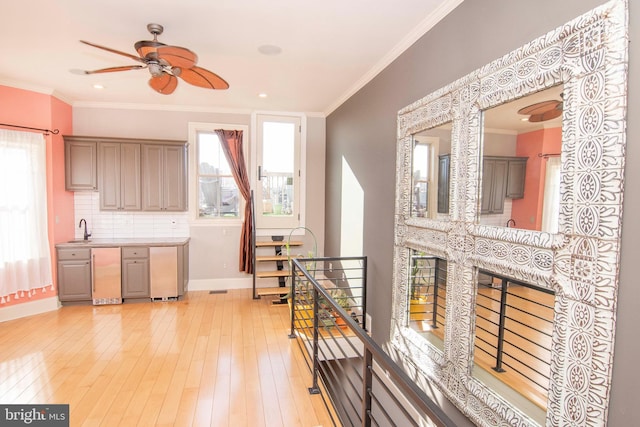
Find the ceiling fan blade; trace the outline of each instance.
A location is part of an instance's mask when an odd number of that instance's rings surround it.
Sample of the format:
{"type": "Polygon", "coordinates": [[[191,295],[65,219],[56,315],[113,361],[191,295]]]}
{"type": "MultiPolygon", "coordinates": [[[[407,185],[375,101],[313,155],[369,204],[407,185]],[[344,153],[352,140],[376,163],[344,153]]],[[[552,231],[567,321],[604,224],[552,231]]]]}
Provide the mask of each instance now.
{"type": "Polygon", "coordinates": [[[140,56],[140,57],[148,59],[157,59],[157,49],[161,47],[165,46],[165,44],[155,41],[140,41],[135,43],[134,47],[140,56]]]}
{"type": "Polygon", "coordinates": [[[200,67],[194,66],[195,67],[182,69],[178,76],[188,83],[200,87],[214,89],[228,89],[229,85],[223,78],[212,72],[200,67]]]}
{"type": "Polygon", "coordinates": [[[120,51],[99,45],[92,43],[86,41],[80,40],[80,42],[90,46],[98,48],[113,53],[128,57],[129,58],[139,62],[146,63],[145,59],[137,56],[120,51]]]}
{"type": "Polygon", "coordinates": [[[163,74],[157,77],[152,77],[149,81],[149,85],[156,91],[161,94],[167,95],[173,93],[177,86],[178,81],[176,77],[167,73],[163,73],[163,74]]]}
{"type": "Polygon", "coordinates": [[[552,100],[547,100],[530,105],[519,110],[518,111],[519,114],[528,115],[538,114],[542,114],[548,111],[553,110],[559,105],[560,101],[552,100]]]}
{"type": "Polygon", "coordinates": [[[137,69],[142,69],[146,68],[146,66],[140,65],[133,65],[129,66],[123,66],[113,67],[95,70],[88,71],[84,71],[84,74],[93,74],[104,73],[115,72],[132,70],[137,69]]]}
{"type": "Polygon", "coordinates": [[[178,67],[184,69],[194,67],[197,61],[197,55],[188,49],[176,46],[163,46],[157,48],[157,57],[166,61],[173,67],[178,67]]]}
{"type": "Polygon", "coordinates": [[[558,117],[562,115],[562,111],[559,109],[554,108],[554,109],[546,111],[546,112],[538,114],[532,114],[529,119],[529,122],[540,122],[550,120],[558,117]]]}

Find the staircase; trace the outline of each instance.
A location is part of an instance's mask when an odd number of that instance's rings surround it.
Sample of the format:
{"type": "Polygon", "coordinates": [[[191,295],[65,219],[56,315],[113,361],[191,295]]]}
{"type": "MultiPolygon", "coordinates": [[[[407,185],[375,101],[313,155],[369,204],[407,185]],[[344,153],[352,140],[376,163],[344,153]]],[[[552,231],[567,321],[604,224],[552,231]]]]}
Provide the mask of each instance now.
{"type": "Polygon", "coordinates": [[[271,296],[276,295],[281,297],[279,303],[286,303],[285,296],[289,293],[290,289],[287,283],[286,278],[290,276],[289,263],[289,257],[283,250],[287,244],[291,247],[303,246],[303,241],[285,241],[283,236],[272,236],[272,240],[254,241],[253,298],[258,299],[262,296],[271,296]],[[278,281],[278,286],[274,287],[257,287],[257,279],[271,279],[275,277],[278,281]]]}

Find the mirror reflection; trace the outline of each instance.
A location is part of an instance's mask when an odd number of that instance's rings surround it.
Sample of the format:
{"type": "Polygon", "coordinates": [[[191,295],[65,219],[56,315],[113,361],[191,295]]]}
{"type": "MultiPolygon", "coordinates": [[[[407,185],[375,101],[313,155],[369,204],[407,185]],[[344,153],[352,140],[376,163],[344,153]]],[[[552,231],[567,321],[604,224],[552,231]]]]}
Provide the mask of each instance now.
{"type": "Polygon", "coordinates": [[[484,127],[483,133],[482,177],[480,198],[481,204],[479,224],[558,233],[560,166],[560,155],[562,147],[562,84],[484,111],[483,116],[484,127]]]}
{"type": "Polygon", "coordinates": [[[448,217],[449,209],[449,161],[451,150],[451,123],[447,123],[414,135],[412,158],[412,197],[411,216],[435,219],[448,217]]]}
{"type": "Polygon", "coordinates": [[[411,249],[409,272],[409,311],[408,315],[409,327],[418,332],[438,348],[443,351],[445,320],[447,273],[447,261],[424,252],[411,249]]]}
{"type": "Polygon", "coordinates": [[[515,406],[543,425],[547,408],[548,391],[551,372],[551,355],[555,297],[554,291],[484,270],[478,270],[477,282],[473,376],[483,382],[515,406]]]}

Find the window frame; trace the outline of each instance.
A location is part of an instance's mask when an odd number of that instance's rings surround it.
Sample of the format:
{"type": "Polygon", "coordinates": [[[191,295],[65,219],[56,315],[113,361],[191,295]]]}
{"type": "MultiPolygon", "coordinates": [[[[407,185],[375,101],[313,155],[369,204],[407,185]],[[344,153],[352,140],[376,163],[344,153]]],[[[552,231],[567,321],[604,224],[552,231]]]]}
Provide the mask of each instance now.
{"type": "Polygon", "coordinates": [[[261,228],[258,219],[258,209],[259,205],[257,201],[255,202],[256,210],[256,235],[263,236],[282,235],[283,233],[297,235],[303,235],[305,224],[306,188],[306,148],[307,140],[306,136],[307,122],[306,114],[301,113],[287,112],[257,111],[252,113],[251,121],[254,131],[251,136],[251,154],[250,163],[251,167],[250,176],[252,189],[256,189],[261,183],[258,179],[258,167],[261,163],[261,159],[258,158],[259,148],[262,144],[260,137],[262,133],[259,127],[265,119],[273,118],[273,121],[278,121],[277,119],[287,118],[299,120],[299,157],[297,160],[299,176],[297,181],[298,189],[294,189],[294,193],[297,191],[299,201],[297,215],[296,219],[295,211],[290,223],[285,227],[275,227],[261,228]]]}
{"type": "MultiPolygon", "coordinates": [[[[439,166],[439,149],[440,139],[439,137],[420,135],[414,135],[414,144],[412,152],[412,187],[415,192],[415,184],[418,182],[427,182],[426,218],[436,218],[438,214],[437,210],[438,196],[439,166]],[[423,146],[427,149],[427,160],[428,176],[426,180],[421,180],[417,181],[414,179],[415,167],[414,160],[415,150],[418,145],[423,146]]],[[[411,217],[419,217],[413,210],[414,202],[413,198],[416,194],[412,194],[411,217]]]]}
{"type": "Polygon", "coordinates": [[[225,217],[203,218],[199,217],[199,177],[197,161],[198,151],[198,133],[204,132],[211,133],[218,129],[231,130],[241,130],[243,133],[243,151],[247,159],[249,127],[245,125],[222,123],[194,122],[188,122],[189,133],[188,137],[189,177],[189,217],[190,225],[195,226],[200,226],[215,225],[226,226],[235,225],[240,226],[244,220],[244,211],[246,203],[238,189],[239,207],[238,217],[225,217]]]}

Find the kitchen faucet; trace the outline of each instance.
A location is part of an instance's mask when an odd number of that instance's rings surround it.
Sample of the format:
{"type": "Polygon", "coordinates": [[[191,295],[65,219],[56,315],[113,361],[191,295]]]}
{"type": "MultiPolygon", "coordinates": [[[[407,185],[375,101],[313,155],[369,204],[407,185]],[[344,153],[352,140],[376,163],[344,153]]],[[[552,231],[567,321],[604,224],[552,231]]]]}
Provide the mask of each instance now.
{"type": "Polygon", "coordinates": [[[92,234],[87,232],[87,224],[85,219],[83,218],[82,218],[79,223],[79,228],[82,227],[82,223],[84,222],[84,239],[86,242],[91,235],[92,234]]]}

